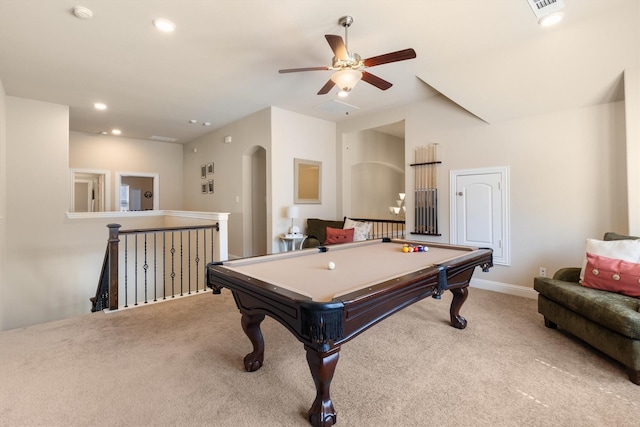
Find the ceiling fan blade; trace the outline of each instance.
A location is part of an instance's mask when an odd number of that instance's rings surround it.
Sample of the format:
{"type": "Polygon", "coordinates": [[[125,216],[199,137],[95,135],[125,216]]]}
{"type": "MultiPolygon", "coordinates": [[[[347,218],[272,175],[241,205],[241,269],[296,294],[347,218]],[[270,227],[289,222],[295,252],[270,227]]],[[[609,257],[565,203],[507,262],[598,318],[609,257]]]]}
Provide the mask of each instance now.
{"type": "Polygon", "coordinates": [[[331,48],[333,52],[335,57],[341,60],[348,60],[349,58],[346,46],[341,36],[337,35],[324,35],[331,48]]]}
{"type": "Polygon", "coordinates": [[[416,58],[416,54],[414,50],[410,48],[408,49],[402,50],[381,55],[369,58],[363,60],[364,66],[369,67],[394,62],[406,60],[416,58]]]}
{"type": "Polygon", "coordinates": [[[388,90],[393,84],[383,79],[365,71],[362,71],[362,80],[382,90],[388,90]]]}
{"type": "Polygon", "coordinates": [[[317,94],[320,95],[327,94],[335,85],[335,83],[330,79],[320,90],[317,94]]]}
{"type": "Polygon", "coordinates": [[[295,72],[312,71],[318,71],[320,70],[325,71],[330,69],[327,67],[308,67],[306,68],[302,68],[284,69],[277,71],[280,73],[291,73],[295,72]]]}

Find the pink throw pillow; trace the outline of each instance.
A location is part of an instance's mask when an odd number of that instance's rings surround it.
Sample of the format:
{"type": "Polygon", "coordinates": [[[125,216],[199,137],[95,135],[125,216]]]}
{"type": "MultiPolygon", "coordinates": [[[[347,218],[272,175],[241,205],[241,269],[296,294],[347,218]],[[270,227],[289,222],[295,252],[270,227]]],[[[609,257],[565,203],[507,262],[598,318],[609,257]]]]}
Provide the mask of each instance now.
{"type": "Polygon", "coordinates": [[[640,264],[625,261],[587,253],[587,265],[585,269],[585,274],[582,282],[582,286],[598,289],[619,293],[634,297],[640,297],[640,264]]]}
{"type": "Polygon", "coordinates": [[[326,227],[326,239],[324,243],[325,245],[342,243],[353,242],[354,229],[341,229],[326,227]]]}

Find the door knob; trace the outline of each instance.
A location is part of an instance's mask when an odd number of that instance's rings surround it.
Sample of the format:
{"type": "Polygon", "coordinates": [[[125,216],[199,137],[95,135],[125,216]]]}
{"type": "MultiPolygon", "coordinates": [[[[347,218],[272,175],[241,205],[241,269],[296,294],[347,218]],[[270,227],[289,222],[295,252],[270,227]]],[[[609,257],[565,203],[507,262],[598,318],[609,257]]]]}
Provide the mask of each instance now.
{"type": "Polygon", "coordinates": [[[463,196],[463,192],[458,192],[457,195],[459,196],[463,196]]]}

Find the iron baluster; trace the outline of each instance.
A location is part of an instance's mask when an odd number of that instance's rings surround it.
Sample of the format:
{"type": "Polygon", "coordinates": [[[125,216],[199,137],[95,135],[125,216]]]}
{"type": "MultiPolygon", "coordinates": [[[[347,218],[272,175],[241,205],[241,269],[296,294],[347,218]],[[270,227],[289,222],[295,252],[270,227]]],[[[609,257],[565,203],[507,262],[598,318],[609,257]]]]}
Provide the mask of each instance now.
{"type": "Polygon", "coordinates": [[[183,268],[184,264],[183,257],[183,234],[181,231],[180,236],[180,296],[183,296],[183,268]]]}
{"type": "Polygon", "coordinates": [[[128,306],[128,235],[125,235],[124,252],[124,275],[125,283],[124,287],[125,295],[125,303],[124,307],[127,308],[128,306]]]}
{"type": "Polygon", "coordinates": [[[157,233],[155,232],[153,233],[154,241],[153,245],[154,249],[154,264],[153,268],[154,274],[154,302],[158,301],[157,300],[157,233]]]}
{"type": "Polygon", "coordinates": [[[149,268],[147,256],[147,233],[145,233],[144,236],[144,262],[143,266],[144,274],[144,296],[145,294],[144,303],[147,304],[148,302],[148,268],[149,268]]]}
{"type": "Polygon", "coordinates": [[[172,283],[171,286],[172,290],[172,294],[171,298],[175,298],[175,275],[176,277],[175,268],[175,246],[174,233],[172,230],[171,235],[171,251],[170,249],[171,257],[171,273],[170,275],[172,283]]]}
{"type": "Polygon", "coordinates": [[[191,292],[191,229],[186,232],[188,233],[187,238],[188,236],[188,248],[187,250],[188,254],[187,256],[188,260],[187,265],[188,269],[188,293],[190,296],[191,292]]]}
{"type": "Polygon", "coordinates": [[[195,256],[196,272],[196,293],[200,292],[198,287],[199,281],[199,234],[197,229],[195,233],[196,235],[196,252],[195,256]]]}

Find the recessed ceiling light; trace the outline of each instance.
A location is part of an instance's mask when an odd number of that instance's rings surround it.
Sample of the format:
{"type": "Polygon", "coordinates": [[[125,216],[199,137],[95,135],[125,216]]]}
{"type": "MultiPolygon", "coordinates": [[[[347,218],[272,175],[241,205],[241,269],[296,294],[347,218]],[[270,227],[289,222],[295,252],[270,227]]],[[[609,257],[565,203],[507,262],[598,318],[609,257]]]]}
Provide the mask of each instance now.
{"type": "Polygon", "coordinates": [[[94,104],[94,108],[98,110],[105,110],[107,109],[107,105],[103,103],[99,102],[98,102],[94,104]]]}
{"type": "Polygon", "coordinates": [[[109,133],[106,131],[101,131],[100,134],[102,135],[106,135],[109,133]]]}
{"type": "Polygon", "coordinates": [[[112,134],[116,135],[120,135],[122,133],[120,129],[112,129],[112,134]]]}
{"type": "Polygon", "coordinates": [[[209,122],[203,122],[202,125],[205,126],[209,126],[212,124],[209,122]]]}
{"type": "Polygon", "coordinates": [[[193,119],[189,120],[190,125],[191,124],[194,124],[198,122],[196,121],[198,120],[193,119]]]}
{"type": "Polygon", "coordinates": [[[174,23],[166,19],[161,18],[153,20],[153,25],[159,30],[163,32],[172,32],[174,31],[176,27],[174,23]]]}
{"type": "Polygon", "coordinates": [[[538,22],[540,26],[546,27],[554,25],[558,23],[563,19],[564,13],[561,11],[557,12],[551,13],[540,18],[538,22]]]}

